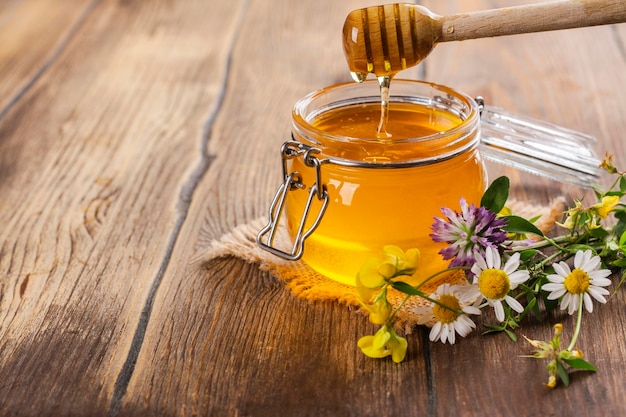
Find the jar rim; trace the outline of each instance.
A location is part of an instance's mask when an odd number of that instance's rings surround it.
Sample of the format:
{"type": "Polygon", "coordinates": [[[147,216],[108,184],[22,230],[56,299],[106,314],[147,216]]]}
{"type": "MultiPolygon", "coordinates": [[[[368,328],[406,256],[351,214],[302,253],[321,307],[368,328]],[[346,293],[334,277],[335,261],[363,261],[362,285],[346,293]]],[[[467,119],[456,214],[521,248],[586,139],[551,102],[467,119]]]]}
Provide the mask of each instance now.
{"type": "MultiPolygon", "coordinates": [[[[375,102],[380,102],[379,86],[376,80],[367,80],[362,83],[348,82],[336,84],[319,89],[308,94],[297,101],[292,110],[292,119],[294,127],[300,131],[304,131],[312,135],[322,136],[332,142],[345,143],[356,140],[367,143],[379,143],[381,138],[360,138],[330,133],[311,124],[311,121],[324,112],[349,104],[357,104],[375,102]],[[330,94],[350,89],[367,91],[368,88],[377,94],[366,94],[328,103],[323,107],[318,108],[313,111],[308,108],[316,101],[322,99],[330,94]]],[[[461,122],[450,129],[442,130],[431,134],[414,137],[394,139],[393,144],[423,142],[440,138],[443,136],[454,135],[468,129],[472,130],[479,123],[480,115],[478,105],[473,98],[464,93],[450,87],[425,81],[402,79],[394,79],[391,84],[389,102],[396,102],[403,101],[409,97],[422,104],[437,106],[432,102],[433,97],[422,96],[418,97],[413,95],[409,96],[395,93],[393,88],[413,87],[429,89],[433,92],[437,91],[457,100],[466,107],[466,112],[462,115],[456,114],[461,122]]],[[[448,103],[440,103],[443,107],[448,103]]],[[[443,110],[450,111],[446,106],[443,110]]]]}
{"type": "Polygon", "coordinates": [[[478,104],[473,98],[450,87],[428,82],[415,80],[398,79],[391,82],[389,100],[390,106],[407,103],[411,105],[420,106],[428,111],[445,113],[456,121],[453,126],[438,126],[437,131],[412,137],[392,137],[388,140],[377,137],[352,137],[342,134],[332,133],[314,125],[315,121],[321,119],[325,113],[355,105],[380,103],[380,88],[377,80],[369,80],[362,83],[349,82],[332,85],[312,92],[302,98],[294,105],[292,113],[292,135],[295,140],[318,149],[323,161],[341,165],[374,168],[386,168],[427,165],[456,157],[477,147],[480,139],[480,113],[478,104]],[[369,144],[374,149],[389,145],[393,151],[385,154],[369,154],[369,144]]]}

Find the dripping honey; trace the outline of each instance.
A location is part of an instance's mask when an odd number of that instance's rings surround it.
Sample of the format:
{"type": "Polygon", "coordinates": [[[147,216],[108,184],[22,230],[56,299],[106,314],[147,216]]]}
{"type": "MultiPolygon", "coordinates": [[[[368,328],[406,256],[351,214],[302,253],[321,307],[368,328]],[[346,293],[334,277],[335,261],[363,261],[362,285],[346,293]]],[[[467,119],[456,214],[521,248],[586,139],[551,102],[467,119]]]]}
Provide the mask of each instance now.
{"type": "MultiPolygon", "coordinates": [[[[377,134],[380,118],[380,100],[331,108],[319,113],[308,122],[317,134],[300,135],[296,129],[294,136],[298,140],[321,149],[321,158],[338,161],[322,164],[322,179],[330,198],[329,205],[319,226],[306,242],[303,260],[319,273],[346,284],[354,285],[356,273],[367,258],[380,255],[384,245],[393,244],[405,249],[416,247],[421,251],[422,259],[419,271],[411,281],[415,284],[447,266],[447,262],[437,253],[443,246],[432,241],[429,235],[434,216],[441,216],[441,207],[458,209],[460,196],[470,203],[478,203],[484,190],[486,180],[483,166],[475,146],[477,130],[470,134],[454,133],[465,121],[455,113],[412,102],[390,102],[386,137],[382,138],[377,134]],[[356,161],[358,166],[349,166],[356,161]]],[[[287,196],[287,214],[288,226],[292,234],[297,228],[306,200],[306,192],[293,192],[287,196]]],[[[309,188],[315,181],[315,172],[304,165],[301,159],[293,159],[289,170],[301,172],[303,183],[309,188]]]]}

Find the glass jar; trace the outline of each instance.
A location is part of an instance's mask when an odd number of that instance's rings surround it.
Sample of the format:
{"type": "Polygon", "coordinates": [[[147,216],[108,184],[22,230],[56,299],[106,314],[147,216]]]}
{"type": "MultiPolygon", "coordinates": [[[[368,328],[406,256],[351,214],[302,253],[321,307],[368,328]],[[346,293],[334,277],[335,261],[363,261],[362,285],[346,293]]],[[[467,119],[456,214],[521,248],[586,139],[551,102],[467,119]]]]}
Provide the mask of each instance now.
{"type": "MultiPolygon", "coordinates": [[[[480,133],[480,114],[476,102],[464,94],[447,87],[419,81],[393,80],[389,106],[388,137],[376,135],[381,110],[379,86],[375,81],[334,85],[309,94],[297,102],[293,111],[292,141],[283,144],[283,164],[285,181],[274,202],[271,216],[278,222],[283,206],[290,236],[294,241],[294,247],[287,252],[262,243],[263,231],[259,235],[259,243],[282,257],[297,259],[301,257],[311,268],[336,281],[352,285],[361,266],[369,257],[380,256],[383,246],[391,244],[405,249],[418,248],[421,253],[421,262],[414,284],[445,267],[447,263],[438,253],[443,244],[433,242],[429,235],[434,216],[440,216],[442,207],[458,208],[461,196],[471,203],[478,204],[486,185],[486,174],[478,149],[480,133]]],[[[263,230],[273,236],[275,226],[263,230]]]]}
{"type": "Polygon", "coordinates": [[[369,257],[380,256],[385,245],[395,245],[403,249],[418,248],[421,253],[421,265],[410,284],[416,284],[448,265],[438,253],[444,247],[430,239],[433,217],[442,215],[441,207],[458,210],[462,196],[470,204],[478,204],[488,181],[481,157],[527,172],[589,188],[599,179],[599,160],[592,149],[596,141],[593,137],[548,123],[484,105],[481,98],[474,99],[449,87],[411,80],[393,80],[390,90],[388,136],[376,134],[382,105],[377,81],[334,85],[309,94],[297,102],[293,111],[292,140],[285,142],[281,148],[284,180],[270,206],[270,220],[257,236],[259,246],[280,257],[290,260],[302,259],[316,271],[339,282],[354,285],[356,273],[369,257]],[[292,246],[280,248],[275,243],[282,218],[292,239],[292,246]]]}

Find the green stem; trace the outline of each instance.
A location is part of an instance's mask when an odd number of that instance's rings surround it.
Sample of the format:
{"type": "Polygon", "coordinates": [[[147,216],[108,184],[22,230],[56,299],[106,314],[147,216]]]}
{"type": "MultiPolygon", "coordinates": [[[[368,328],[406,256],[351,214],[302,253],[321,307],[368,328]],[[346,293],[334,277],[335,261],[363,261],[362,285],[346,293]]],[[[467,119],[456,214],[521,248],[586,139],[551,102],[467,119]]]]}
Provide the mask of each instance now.
{"type": "MultiPolygon", "coordinates": [[[[427,278],[418,285],[412,288],[420,292],[418,294],[414,294],[430,302],[452,311],[458,314],[464,314],[461,310],[451,308],[451,307],[438,301],[438,300],[431,298],[418,289],[428,282],[440,275],[447,272],[455,270],[466,270],[470,268],[463,266],[457,267],[450,267],[441,271],[435,273],[427,278]]],[[[389,318],[390,323],[400,309],[412,295],[412,294],[407,294],[405,298],[402,301],[396,308],[389,318]]]]}
{"type": "Polygon", "coordinates": [[[583,299],[583,293],[580,294],[578,313],[577,317],[577,321],[575,331],[567,350],[570,351],[574,348],[576,342],[580,331],[582,321],[583,299]]]}
{"type": "Polygon", "coordinates": [[[405,297],[398,306],[397,306],[389,317],[387,321],[387,322],[390,326],[396,314],[411,296],[407,294],[405,297]]]}
{"type": "MultiPolygon", "coordinates": [[[[414,295],[416,295],[432,303],[454,312],[458,314],[463,314],[463,311],[459,309],[455,309],[443,303],[436,299],[434,299],[428,296],[424,293],[420,291],[416,289],[418,291],[419,291],[419,294],[407,294],[407,295],[398,308],[402,306],[408,299],[410,297],[414,295]]],[[[394,314],[395,316],[395,311],[394,314]]]]}
{"type": "Polygon", "coordinates": [[[446,269],[437,272],[427,278],[418,285],[413,288],[417,289],[417,290],[425,284],[438,276],[444,273],[455,270],[469,270],[470,268],[466,266],[460,266],[458,267],[450,267],[446,269]]]}
{"type": "Polygon", "coordinates": [[[519,252],[530,249],[540,249],[549,246],[553,246],[559,249],[563,249],[558,243],[566,243],[571,241],[571,235],[562,235],[555,238],[549,238],[545,236],[543,240],[526,246],[521,246],[511,249],[512,252],[519,252]]]}
{"type": "Polygon", "coordinates": [[[563,253],[561,252],[557,252],[547,257],[546,258],[539,262],[539,264],[542,268],[548,263],[554,259],[558,257],[563,255],[563,253]]]}
{"type": "Polygon", "coordinates": [[[617,173],[620,174],[620,175],[616,177],[615,181],[613,183],[609,188],[608,191],[610,191],[614,189],[618,184],[623,173],[617,173]]]}
{"type": "Polygon", "coordinates": [[[561,251],[565,251],[565,247],[564,249],[559,243],[565,243],[569,241],[571,241],[571,236],[563,236],[561,237],[566,239],[559,239],[557,238],[553,239],[546,236],[544,236],[545,240],[547,241],[554,247],[561,251]]]}
{"type": "Polygon", "coordinates": [[[416,295],[430,302],[440,306],[454,312],[459,315],[464,314],[462,310],[452,308],[449,306],[439,301],[428,296],[424,293],[420,291],[420,294],[407,294],[401,302],[394,310],[388,319],[388,323],[392,322],[396,314],[411,296],[416,295]]]}

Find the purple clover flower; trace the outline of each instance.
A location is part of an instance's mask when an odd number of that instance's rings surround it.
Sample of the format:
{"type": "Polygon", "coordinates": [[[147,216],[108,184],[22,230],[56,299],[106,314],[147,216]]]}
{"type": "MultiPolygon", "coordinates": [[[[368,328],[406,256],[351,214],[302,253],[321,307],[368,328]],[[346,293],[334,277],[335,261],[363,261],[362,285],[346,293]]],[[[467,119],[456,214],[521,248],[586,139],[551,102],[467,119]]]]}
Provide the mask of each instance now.
{"type": "Polygon", "coordinates": [[[452,260],[449,267],[472,266],[475,261],[475,255],[479,254],[484,257],[486,248],[491,247],[497,250],[500,244],[506,240],[507,236],[504,228],[507,224],[506,219],[497,217],[495,212],[481,206],[477,207],[473,204],[468,205],[465,199],[461,197],[460,202],[461,209],[460,213],[447,208],[441,208],[442,213],[447,218],[435,217],[432,227],[433,233],[429,236],[436,242],[445,242],[450,245],[439,251],[445,260],[452,260]]]}

